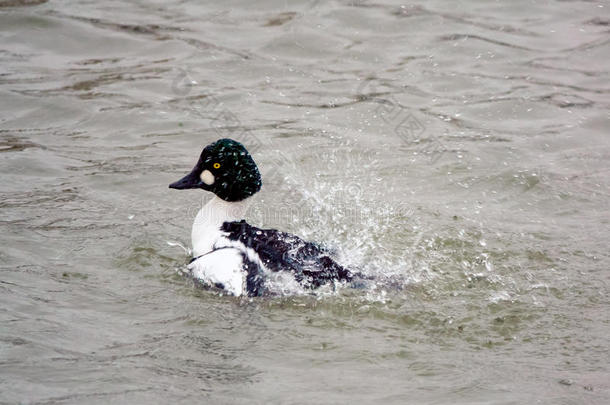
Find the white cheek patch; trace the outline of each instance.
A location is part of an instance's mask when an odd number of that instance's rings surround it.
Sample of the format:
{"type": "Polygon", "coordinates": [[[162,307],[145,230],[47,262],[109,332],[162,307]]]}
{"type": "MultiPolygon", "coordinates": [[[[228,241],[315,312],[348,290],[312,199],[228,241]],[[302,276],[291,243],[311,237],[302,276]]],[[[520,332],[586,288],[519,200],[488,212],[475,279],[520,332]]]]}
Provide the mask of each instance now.
{"type": "Polygon", "coordinates": [[[211,185],[215,182],[215,178],[213,174],[208,170],[204,170],[201,174],[200,177],[203,182],[207,185],[211,185]]]}

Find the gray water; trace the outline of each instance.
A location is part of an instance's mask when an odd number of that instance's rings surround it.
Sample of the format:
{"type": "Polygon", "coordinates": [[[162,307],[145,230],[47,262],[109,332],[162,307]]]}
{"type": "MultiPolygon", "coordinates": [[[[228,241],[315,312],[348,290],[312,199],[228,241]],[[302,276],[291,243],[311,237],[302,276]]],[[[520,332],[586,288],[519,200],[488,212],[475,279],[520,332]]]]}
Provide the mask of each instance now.
{"type": "Polygon", "coordinates": [[[0,398],[1,403],[103,404],[219,403],[610,404],[609,254],[610,3],[602,1],[303,1],[222,2],[168,1],[41,1],[0,0],[0,167],[1,171],[0,398]],[[211,197],[197,190],[177,191],[166,187],[191,169],[203,145],[222,137],[238,139],[248,147],[263,172],[264,189],[254,197],[247,220],[258,226],[279,228],[334,247],[342,262],[375,278],[366,288],[328,288],[313,294],[255,299],[236,298],[198,287],[179,274],[189,257],[177,244],[190,246],[190,225],[198,208],[211,197]]]}

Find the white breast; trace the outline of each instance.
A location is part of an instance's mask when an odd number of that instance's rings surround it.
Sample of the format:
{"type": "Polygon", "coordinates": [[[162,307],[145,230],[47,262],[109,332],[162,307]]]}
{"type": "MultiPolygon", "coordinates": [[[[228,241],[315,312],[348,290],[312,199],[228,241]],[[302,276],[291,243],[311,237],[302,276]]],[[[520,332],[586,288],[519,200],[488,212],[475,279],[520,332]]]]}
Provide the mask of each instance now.
{"type": "Polygon", "coordinates": [[[213,251],[214,246],[223,235],[220,228],[224,222],[237,221],[243,219],[246,210],[249,203],[248,199],[237,202],[227,202],[214,195],[214,198],[201,208],[194,221],[192,229],[192,234],[193,256],[197,257],[213,251]]]}
{"type": "Polygon", "coordinates": [[[203,283],[210,286],[217,286],[221,284],[221,288],[236,296],[241,296],[245,291],[246,274],[243,270],[243,255],[239,250],[231,248],[222,248],[206,254],[200,257],[188,265],[188,269],[190,270],[193,277],[203,283]]]}

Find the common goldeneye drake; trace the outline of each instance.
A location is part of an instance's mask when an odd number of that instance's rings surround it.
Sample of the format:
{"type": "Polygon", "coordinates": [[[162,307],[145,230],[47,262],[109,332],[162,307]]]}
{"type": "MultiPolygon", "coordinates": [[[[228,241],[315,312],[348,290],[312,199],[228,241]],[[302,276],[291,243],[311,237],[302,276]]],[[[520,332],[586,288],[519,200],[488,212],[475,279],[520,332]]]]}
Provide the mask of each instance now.
{"type": "Polygon", "coordinates": [[[297,236],[273,229],[262,229],[249,225],[243,218],[251,196],[258,192],[262,186],[261,175],[252,157],[241,143],[230,139],[220,139],[204,148],[194,169],[183,178],[169,185],[172,189],[188,189],[199,188],[216,194],[197,214],[192,227],[193,258],[188,266],[191,276],[205,284],[223,289],[236,296],[261,296],[270,292],[269,284],[278,278],[288,276],[302,288],[315,288],[332,281],[350,281],[353,276],[351,272],[333,260],[329,251],[317,244],[305,241],[297,236]]]}

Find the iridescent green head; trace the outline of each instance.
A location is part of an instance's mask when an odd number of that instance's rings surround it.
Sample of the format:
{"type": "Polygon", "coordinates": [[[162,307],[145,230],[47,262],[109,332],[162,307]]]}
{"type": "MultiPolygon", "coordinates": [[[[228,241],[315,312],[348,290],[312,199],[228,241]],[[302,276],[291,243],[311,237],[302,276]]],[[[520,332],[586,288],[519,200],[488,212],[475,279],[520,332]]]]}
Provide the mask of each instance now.
{"type": "Polygon", "coordinates": [[[260,190],[262,183],[259,171],[252,157],[241,143],[230,139],[220,139],[204,148],[197,163],[191,172],[181,179],[169,185],[170,188],[179,189],[185,189],[200,188],[212,192],[225,201],[241,201],[251,196],[260,190]]]}

